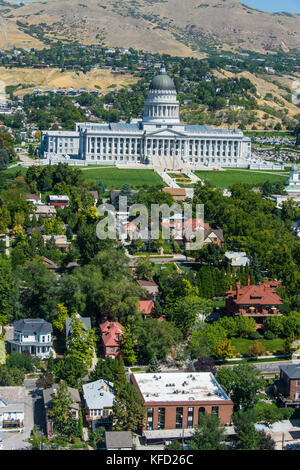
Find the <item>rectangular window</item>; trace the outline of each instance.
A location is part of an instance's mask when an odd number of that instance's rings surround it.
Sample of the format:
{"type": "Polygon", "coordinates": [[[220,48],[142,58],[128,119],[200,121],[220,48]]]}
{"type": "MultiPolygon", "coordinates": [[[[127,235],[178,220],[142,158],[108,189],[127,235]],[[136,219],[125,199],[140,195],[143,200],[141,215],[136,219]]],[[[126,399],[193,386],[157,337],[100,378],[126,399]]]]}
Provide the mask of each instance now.
{"type": "Polygon", "coordinates": [[[212,413],[217,414],[215,415],[219,415],[219,407],[218,406],[214,406],[213,408],[212,406],[212,413]]]}
{"type": "Polygon", "coordinates": [[[182,429],[183,421],[183,408],[181,407],[177,407],[176,410],[176,429],[182,429]]]}
{"type": "Polygon", "coordinates": [[[187,425],[188,428],[193,428],[193,421],[194,413],[194,409],[195,408],[192,407],[188,408],[188,412],[187,425]]]}
{"type": "Polygon", "coordinates": [[[147,411],[147,429],[149,430],[153,430],[153,408],[148,408],[147,411]]]}
{"type": "Polygon", "coordinates": [[[159,408],[158,411],[158,429],[164,429],[165,427],[165,408],[159,408]]]}

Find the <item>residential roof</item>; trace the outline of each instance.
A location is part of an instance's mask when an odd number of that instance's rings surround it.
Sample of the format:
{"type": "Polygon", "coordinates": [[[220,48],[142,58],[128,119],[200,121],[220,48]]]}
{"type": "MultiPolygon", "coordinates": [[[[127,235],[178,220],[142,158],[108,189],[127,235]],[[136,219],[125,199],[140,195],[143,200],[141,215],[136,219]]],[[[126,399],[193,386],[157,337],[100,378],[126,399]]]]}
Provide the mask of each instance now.
{"type": "Polygon", "coordinates": [[[113,448],[132,448],[133,440],[131,431],[106,431],[105,434],[106,449],[113,448]]]}
{"type": "Polygon", "coordinates": [[[211,238],[211,237],[213,234],[223,242],[224,241],[223,230],[221,229],[213,229],[211,228],[207,230],[205,228],[204,233],[204,240],[208,239],[206,238],[211,238]]]}
{"type": "Polygon", "coordinates": [[[154,308],[154,304],[152,300],[141,300],[139,303],[139,312],[146,314],[151,314],[152,309],[154,308]]]}
{"type": "Polygon", "coordinates": [[[100,329],[102,333],[102,340],[105,346],[119,346],[119,342],[117,336],[118,335],[122,336],[123,332],[123,326],[118,322],[111,322],[107,321],[101,324],[100,325],[100,329]]]}
{"type": "Polygon", "coordinates": [[[166,192],[172,195],[173,196],[186,196],[186,190],[183,188],[171,188],[167,187],[162,189],[163,192],[166,192]]]}
{"type": "MultiPolygon", "coordinates": [[[[57,392],[58,384],[54,384],[52,387],[43,390],[43,396],[44,404],[46,408],[51,404],[52,398],[57,392]]],[[[80,396],[78,390],[74,388],[68,387],[67,389],[69,394],[70,394],[72,401],[73,399],[72,408],[80,409],[79,408],[78,404],[79,405],[81,401],[80,396]],[[77,406],[73,405],[77,404],[77,406]]]]}
{"type": "Polygon", "coordinates": [[[230,399],[212,374],[208,372],[198,372],[194,373],[186,372],[168,372],[164,373],[132,373],[134,385],[136,383],[143,398],[144,402],[188,402],[192,403],[201,401],[205,402],[210,401],[229,401],[230,399]]]}
{"type": "MultiPolygon", "coordinates": [[[[82,317],[78,314],[75,316],[80,319],[84,329],[86,332],[86,330],[91,328],[91,321],[90,317],[82,317]]],[[[72,331],[72,327],[71,324],[72,318],[66,318],[65,322],[66,336],[67,338],[72,331]]]]}
{"type": "Polygon", "coordinates": [[[82,385],[84,398],[86,402],[88,409],[101,409],[105,407],[112,407],[114,399],[114,393],[113,384],[110,382],[101,379],[87,384],[82,385]]]}
{"type": "Polygon", "coordinates": [[[0,387],[0,399],[8,404],[13,403],[20,403],[20,404],[24,403],[24,400],[26,395],[25,391],[25,387],[21,386],[3,386],[5,387],[0,387]]]}
{"type": "Polygon", "coordinates": [[[280,370],[281,370],[291,379],[300,379],[300,363],[296,364],[294,364],[284,365],[280,366],[280,370]]]}
{"type": "Polygon", "coordinates": [[[149,287],[154,287],[158,288],[158,286],[154,281],[142,280],[137,280],[137,283],[141,286],[146,288],[149,287]]]}
{"type": "Polygon", "coordinates": [[[37,318],[38,319],[24,319],[14,322],[13,325],[14,329],[25,334],[31,335],[34,334],[49,334],[53,331],[51,323],[45,321],[45,320],[37,318]]]}
{"type": "Polygon", "coordinates": [[[237,297],[237,290],[231,290],[226,293],[227,298],[231,298],[237,304],[255,304],[274,305],[278,305],[282,304],[281,299],[275,291],[275,289],[281,284],[276,281],[272,285],[272,281],[267,282],[259,285],[250,285],[241,287],[237,286],[239,290],[239,294],[237,297]]]}
{"type": "Polygon", "coordinates": [[[31,199],[38,201],[40,200],[40,196],[35,194],[34,194],[29,193],[25,195],[26,199],[30,200],[31,199]]]}

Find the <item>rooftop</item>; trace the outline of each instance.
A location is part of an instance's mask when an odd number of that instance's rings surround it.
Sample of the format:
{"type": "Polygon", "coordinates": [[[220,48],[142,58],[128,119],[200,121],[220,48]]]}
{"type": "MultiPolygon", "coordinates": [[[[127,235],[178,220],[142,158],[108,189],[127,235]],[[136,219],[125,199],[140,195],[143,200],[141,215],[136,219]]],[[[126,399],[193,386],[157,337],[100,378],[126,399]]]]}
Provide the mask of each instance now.
{"type": "Polygon", "coordinates": [[[211,373],[205,372],[193,373],[185,372],[177,373],[136,373],[132,374],[142,395],[145,402],[172,402],[219,401],[230,400],[227,395],[211,373]]]}
{"type": "Polygon", "coordinates": [[[105,435],[106,448],[122,448],[120,447],[127,448],[132,448],[133,440],[131,431],[107,431],[106,430],[105,435]]]}
{"type": "Polygon", "coordinates": [[[112,407],[114,399],[113,387],[112,383],[101,379],[101,380],[96,381],[83,385],[83,392],[84,398],[89,409],[101,409],[105,407],[112,407]]]}
{"type": "Polygon", "coordinates": [[[300,363],[296,364],[293,364],[280,366],[280,370],[281,370],[291,379],[300,379],[300,363]]]}
{"type": "Polygon", "coordinates": [[[23,333],[24,334],[28,334],[30,335],[35,334],[47,334],[52,333],[52,325],[44,320],[42,319],[23,319],[13,323],[14,328],[15,330],[23,333]]]}

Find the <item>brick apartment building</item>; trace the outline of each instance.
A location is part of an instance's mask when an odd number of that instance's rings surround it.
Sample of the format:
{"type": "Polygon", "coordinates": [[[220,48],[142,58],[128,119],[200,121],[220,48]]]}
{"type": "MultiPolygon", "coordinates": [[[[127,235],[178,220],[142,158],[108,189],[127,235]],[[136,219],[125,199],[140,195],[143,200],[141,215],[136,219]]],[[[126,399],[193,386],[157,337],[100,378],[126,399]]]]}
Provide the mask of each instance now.
{"type": "Polygon", "coordinates": [[[258,325],[258,326],[262,326],[263,322],[267,317],[274,316],[280,316],[279,308],[282,304],[282,300],[275,291],[281,284],[277,281],[270,281],[257,285],[250,285],[250,279],[247,286],[242,287],[238,281],[236,284],[236,290],[232,290],[232,285],[230,289],[226,294],[226,313],[233,316],[242,315],[254,318],[258,325]]]}
{"type": "Polygon", "coordinates": [[[280,380],[276,384],[278,389],[281,394],[281,400],[282,404],[286,407],[291,407],[296,408],[300,407],[300,363],[296,364],[292,364],[280,366],[280,380]]]}
{"type": "Polygon", "coordinates": [[[185,430],[185,436],[189,435],[186,431],[191,430],[198,425],[199,416],[203,413],[216,413],[219,417],[222,424],[230,424],[233,411],[233,403],[211,373],[205,372],[195,373],[179,372],[177,373],[135,373],[131,374],[131,381],[138,391],[143,401],[146,411],[146,417],[145,426],[143,432],[151,431],[158,432],[164,430],[185,430]]]}

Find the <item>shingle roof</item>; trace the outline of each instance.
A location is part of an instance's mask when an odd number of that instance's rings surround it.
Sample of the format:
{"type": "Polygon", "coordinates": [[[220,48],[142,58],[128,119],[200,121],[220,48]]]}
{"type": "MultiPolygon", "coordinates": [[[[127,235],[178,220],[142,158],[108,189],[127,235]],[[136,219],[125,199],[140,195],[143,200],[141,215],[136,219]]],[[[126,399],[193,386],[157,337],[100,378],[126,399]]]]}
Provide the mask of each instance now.
{"type": "Polygon", "coordinates": [[[131,448],[133,442],[132,435],[131,431],[107,431],[106,430],[105,435],[106,448],[131,448]]]}
{"type": "MultiPolygon", "coordinates": [[[[84,330],[90,329],[91,327],[91,321],[90,317],[82,317],[79,315],[76,316],[81,320],[81,322],[84,328],[84,330]]],[[[66,338],[71,333],[72,329],[71,324],[72,318],[67,318],[65,322],[66,334],[66,338]]]]}
{"type": "Polygon", "coordinates": [[[289,364],[291,365],[286,365],[280,366],[280,370],[281,370],[291,379],[300,379],[300,364],[289,364]]]}
{"type": "Polygon", "coordinates": [[[51,324],[42,319],[24,319],[17,321],[13,323],[14,329],[23,333],[24,334],[47,334],[52,333],[53,329],[51,324]]]}

